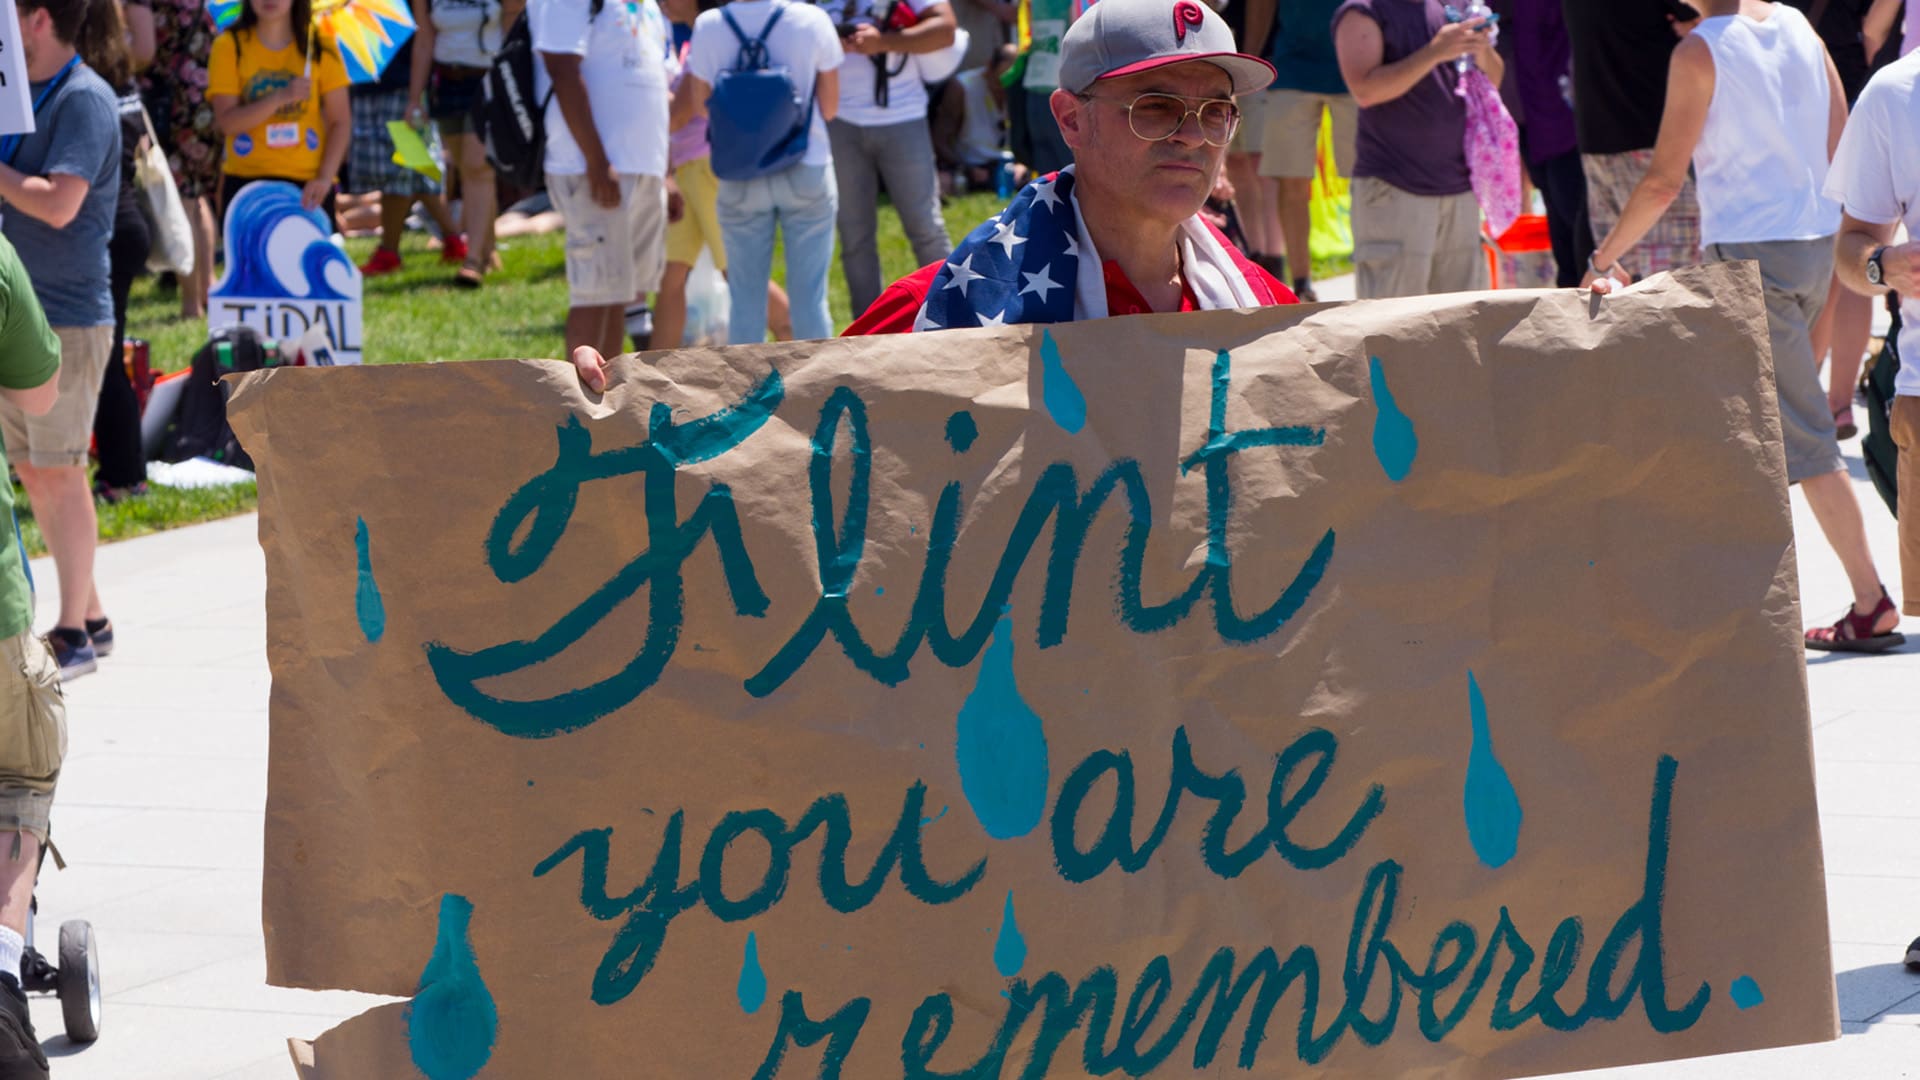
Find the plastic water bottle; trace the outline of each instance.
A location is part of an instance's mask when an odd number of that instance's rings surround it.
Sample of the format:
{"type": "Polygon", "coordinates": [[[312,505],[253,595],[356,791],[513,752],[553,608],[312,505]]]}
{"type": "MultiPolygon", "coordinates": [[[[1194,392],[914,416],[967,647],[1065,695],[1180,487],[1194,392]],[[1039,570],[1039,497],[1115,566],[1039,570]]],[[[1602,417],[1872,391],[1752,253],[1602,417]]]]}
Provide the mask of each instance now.
{"type": "MultiPolygon", "coordinates": [[[[1445,7],[1445,16],[1449,22],[1461,22],[1483,19],[1487,20],[1482,32],[1488,34],[1491,42],[1497,34],[1496,24],[1499,18],[1483,0],[1472,0],[1464,10],[1457,8],[1450,4],[1445,7]]],[[[1455,65],[1457,74],[1463,77],[1476,65],[1470,54],[1456,58],[1455,65]]]]}
{"type": "Polygon", "coordinates": [[[1015,171],[1013,156],[1010,151],[1001,151],[1001,164],[996,177],[996,194],[999,199],[1008,199],[1012,194],[1015,171]]]}

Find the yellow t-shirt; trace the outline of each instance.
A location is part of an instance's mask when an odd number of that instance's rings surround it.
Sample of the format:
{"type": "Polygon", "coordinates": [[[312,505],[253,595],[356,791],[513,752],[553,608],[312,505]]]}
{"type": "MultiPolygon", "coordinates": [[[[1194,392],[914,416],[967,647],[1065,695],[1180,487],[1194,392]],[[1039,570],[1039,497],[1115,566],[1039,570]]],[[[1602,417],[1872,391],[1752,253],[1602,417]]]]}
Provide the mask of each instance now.
{"type": "MultiPolygon", "coordinates": [[[[283,106],[266,122],[227,139],[223,171],[231,176],[270,177],[302,181],[313,179],[319,172],[325,135],[322,119],[321,97],[332,90],[348,87],[349,79],[335,44],[324,35],[316,39],[311,92],[304,102],[283,106]]],[[[276,92],[306,71],[306,60],[292,43],[278,50],[267,49],[251,30],[229,29],[215,42],[208,70],[207,97],[222,95],[237,96],[244,106],[276,92]]]]}

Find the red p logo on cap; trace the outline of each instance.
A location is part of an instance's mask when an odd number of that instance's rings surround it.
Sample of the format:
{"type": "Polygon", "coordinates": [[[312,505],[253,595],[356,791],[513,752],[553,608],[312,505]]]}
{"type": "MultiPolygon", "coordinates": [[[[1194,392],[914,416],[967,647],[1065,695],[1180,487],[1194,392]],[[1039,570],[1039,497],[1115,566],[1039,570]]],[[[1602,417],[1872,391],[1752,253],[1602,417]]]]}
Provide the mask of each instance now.
{"type": "Polygon", "coordinates": [[[1180,0],[1173,8],[1173,17],[1176,41],[1182,44],[1189,28],[1198,29],[1204,25],[1204,13],[1199,3],[1194,0],[1180,0]]]}

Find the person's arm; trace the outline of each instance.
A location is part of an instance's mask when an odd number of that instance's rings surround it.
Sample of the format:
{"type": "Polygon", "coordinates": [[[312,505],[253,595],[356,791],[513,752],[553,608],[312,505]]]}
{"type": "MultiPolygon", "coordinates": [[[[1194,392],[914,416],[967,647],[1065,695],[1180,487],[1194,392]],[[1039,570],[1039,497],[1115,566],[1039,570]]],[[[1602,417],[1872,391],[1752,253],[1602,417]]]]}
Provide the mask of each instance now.
{"type": "Polygon", "coordinates": [[[1844,89],[1833,60],[1823,47],[1829,98],[1828,158],[1830,163],[1837,150],[1848,120],[1848,107],[1844,89]]]}
{"type": "Polygon", "coordinates": [[[352,133],[351,108],[348,90],[344,86],[329,90],[323,94],[321,104],[322,111],[323,147],[319,174],[304,186],[302,204],[307,210],[320,206],[335,184],[350,144],[352,133]]]}
{"type": "Polygon", "coordinates": [[[90,182],[84,177],[63,173],[46,176],[28,175],[7,165],[0,164],[0,198],[12,209],[16,209],[57,229],[66,227],[77,215],[90,188],[90,182]]]}
{"type": "Polygon", "coordinates": [[[1266,58],[1269,42],[1276,25],[1276,0],[1246,0],[1245,40],[1242,51],[1255,56],[1266,58]]]}
{"type": "MultiPolygon", "coordinates": [[[[1696,37],[1683,40],[1672,53],[1665,107],[1649,170],[1634,189],[1613,230],[1601,242],[1592,257],[1592,265],[1611,272],[1619,262],[1659,220],[1685,185],[1691,158],[1703,131],[1716,79],[1710,48],[1696,37]]],[[[1589,268],[1583,285],[1592,285],[1599,276],[1589,268]]]]}
{"type": "Polygon", "coordinates": [[[152,9],[146,3],[128,3],[123,5],[123,17],[127,30],[129,52],[135,72],[143,71],[150,66],[155,57],[157,47],[152,9]]]}
{"type": "Polygon", "coordinates": [[[870,25],[863,25],[846,40],[846,50],[868,56],[889,52],[919,54],[934,52],[953,44],[957,23],[948,4],[942,2],[932,4],[919,13],[918,22],[903,30],[883,30],[870,25]]]}
{"type": "Polygon", "coordinates": [[[1867,60],[1870,64],[1878,55],[1890,37],[1901,7],[1901,0],[1874,0],[1862,21],[1862,39],[1867,60]]]}
{"type": "Polygon", "coordinates": [[[405,118],[410,124],[421,126],[425,120],[424,97],[428,86],[436,37],[431,17],[429,0],[413,0],[411,5],[415,23],[405,118]]]}
{"type": "Polygon", "coordinates": [[[35,387],[24,389],[0,388],[0,396],[30,416],[41,416],[51,411],[58,398],[58,378],[51,378],[35,387]]]}
{"type": "Polygon", "coordinates": [[[554,100],[560,104],[562,115],[587,164],[587,174],[591,196],[597,204],[609,208],[618,207],[620,200],[619,188],[595,124],[591,105],[581,73],[582,56],[571,53],[547,53],[541,54],[551,79],[554,100]]]}
{"type": "Polygon", "coordinates": [[[1920,242],[1912,241],[1892,247],[1898,223],[1874,224],[1843,213],[1842,224],[1836,239],[1835,274],[1845,286],[1855,292],[1870,296],[1885,293],[1890,289],[1905,296],[1920,295],[1920,242]],[[1886,247],[1881,259],[1883,280],[1879,285],[1871,284],[1866,275],[1866,264],[1872,252],[1886,247]]]}
{"type": "Polygon", "coordinates": [[[241,104],[238,95],[209,95],[208,99],[213,110],[215,127],[222,135],[234,136],[265,125],[281,107],[303,101],[311,91],[311,79],[297,74],[287,85],[251,103],[241,104]]]}
{"type": "Polygon", "coordinates": [[[837,69],[818,71],[815,84],[816,106],[823,120],[830,121],[836,117],[840,94],[837,69]]]}
{"type": "Polygon", "coordinates": [[[672,96],[670,111],[670,130],[676,131],[705,113],[706,104],[711,94],[711,87],[697,76],[687,73],[672,96]]]}
{"type": "MultiPolygon", "coordinates": [[[[1442,63],[1482,51],[1491,52],[1480,30],[1485,19],[1446,24],[1421,50],[1390,64],[1384,61],[1384,38],[1379,24],[1371,17],[1351,10],[1335,27],[1335,46],[1341,74],[1356,103],[1363,108],[1379,106],[1401,98],[1442,63]]],[[[1498,72],[1488,69],[1488,75],[1498,81],[1498,72]]]]}

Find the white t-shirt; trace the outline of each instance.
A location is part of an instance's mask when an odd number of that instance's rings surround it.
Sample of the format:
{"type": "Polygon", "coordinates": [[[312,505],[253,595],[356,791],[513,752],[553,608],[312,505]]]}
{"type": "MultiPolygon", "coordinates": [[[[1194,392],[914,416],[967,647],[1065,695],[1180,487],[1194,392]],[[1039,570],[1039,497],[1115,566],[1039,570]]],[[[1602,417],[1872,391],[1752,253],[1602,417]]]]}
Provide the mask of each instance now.
{"type": "Polygon", "coordinates": [[[1006,141],[1002,126],[1004,117],[1002,107],[994,101],[987,81],[990,76],[985,68],[974,68],[954,76],[964,95],[965,109],[964,122],[958,149],[965,164],[977,166],[1000,163],[1002,150],[1006,141]]]}
{"type": "MultiPolygon", "coordinates": [[[[783,2],[780,18],[767,38],[768,65],[786,70],[796,90],[805,98],[812,97],[819,72],[840,68],[844,79],[843,50],[832,21],[825,12],[806,3],[783,2]]],[[[721,73],[737,66],[741,44],[721,13],[729,12],[749,41],[758,37],[771,14],[774,0],[733,0],[722,8],[702,12],[696,20],[687,55],[687,72],[713,87],[721,73]]],[[[831,162],[831,151],[826,126],[816,103],[801,164],[819,166],[831,162]]]]}
{"type": "MultiPolygon", "coordinates": [[[[1904,222],[1910,235],[1920,238],[1920,140],[1916,140],[1915,115],[1920,106],[1920,55],[1910,55],[1884,68],[1871,79],[1857,101],[1838,147],[1826,183],[1825,194],[1841,203],[1847,215],[1878,226],[1904,222]]],[[[1902,297],[1902,329],[1898,344],[1903,363],[1895,381],[1897,395],[1920,396],[1920,295],[1902,297]]]]}
{"type": "Polygon", "coordinates": [[[430,14],[435,33],[432,59],[437,63],[470,67],[487,67],[503,41],[505,29],[501,24],[503,9],[498,0],[430,0],[430,14]]]}
{"type": "MultiPolygon", "coordinates": [[[[607,0],[598,16],[590,19],[590,0],[532,0],[529,9],[535,52],[582,56],[581,71],[599,137],[613,170],[618,174],[665,177],[668,167],[670,80],[667,65],[670,47],[669,26],[654,0],[607,0]]],[[[555,97],[547,103],[545,171],[557,175],[585,175],[588,166],[555,97]]],[[[535,96],[544,100],[552,85],[543,62],[536,67],[535,96]]]]}
{"type": "MultiPolygon", "coordinates": [[[[837,118],[860,127],[877,127],[927,119],[929,99],[917,68],[907,53],[885,53],[876,57],[848,54],[840,72],[840,100],[837,118]],[[884,107],[876,103],[877,79],[875,60],[883,61],[891,75],[887,82],[889,103],[884,107]]],[[[829,16],[840,15],[842,21],[869,21],[878,27],[885,29],[887,10],[895,0],[844,0],[823,0],[821,7],[829,16]]],[[[903,0],[917,16],[941,0],[903,0]]]]}

